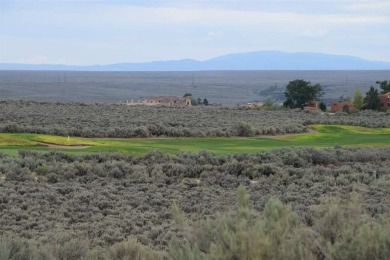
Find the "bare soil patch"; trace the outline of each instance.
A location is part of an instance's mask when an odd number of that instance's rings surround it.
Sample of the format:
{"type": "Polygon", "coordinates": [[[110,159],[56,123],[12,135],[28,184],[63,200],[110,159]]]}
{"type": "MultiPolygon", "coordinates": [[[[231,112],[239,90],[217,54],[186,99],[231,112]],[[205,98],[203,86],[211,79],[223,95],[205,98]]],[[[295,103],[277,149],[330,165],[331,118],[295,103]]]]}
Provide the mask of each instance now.
{"type": "Polygon", "coordinates": [[[90,147],[92,146],[86,146],[82,145],[72,146],[61,145],[51,144],[42,143],[39,145],[41,145],[48,148],[55,149],[85,149],[90,147]]]}

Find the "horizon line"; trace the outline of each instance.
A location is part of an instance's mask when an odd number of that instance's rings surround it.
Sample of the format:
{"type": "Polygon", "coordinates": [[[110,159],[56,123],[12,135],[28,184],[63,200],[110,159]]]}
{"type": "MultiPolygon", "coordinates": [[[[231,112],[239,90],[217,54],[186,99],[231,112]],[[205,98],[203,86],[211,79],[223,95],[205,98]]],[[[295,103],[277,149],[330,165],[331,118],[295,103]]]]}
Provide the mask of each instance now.
{"type": "Polygon", "coordinates": [[[296,54],[315,54],[339,57],[357,58],[358,59],[370,62],[375,62],[390,63],[390,61],[380,60],[373,60],[351,55],[341,54],[335,54],[319,52],[303,51],[291,52],[287,51],[269,50],[257,50],[252,51],[231,53],[229,53],[220,55],[201,60],[190,58],[170,59],[154,60],[138,62],[126,61],[110,63],[103,64],[101,63],[90,64],[80,65],[75,64],[53,63],[34,63],[12,62],[4,62],[0,61],[0,64],[5,65],[22,65],[55,66],[78,67],[86,67],[107,66],[123,64],[141,64],[159,62],[172,62],[189,61],[198,62],[200,63],[209,61],[218,58],[228,56],[245,54],[264,53],[273,53],[296,54]]]}

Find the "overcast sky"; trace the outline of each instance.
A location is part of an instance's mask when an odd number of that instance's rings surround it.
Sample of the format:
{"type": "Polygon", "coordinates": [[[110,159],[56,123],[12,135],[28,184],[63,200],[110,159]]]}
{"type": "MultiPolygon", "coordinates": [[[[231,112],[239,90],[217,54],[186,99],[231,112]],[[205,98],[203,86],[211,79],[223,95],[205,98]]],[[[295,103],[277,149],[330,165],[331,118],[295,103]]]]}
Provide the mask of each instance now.
{"type": "Polygon", "coordinates": [[[180,59],[188,58],[202,60],[225,54],[262,50],[275,50],[291,52],[316,52],[349,55],[375,60],[390,61],[390,0],[215,0],[99,0],[0,0],[0,62],[68,64],[81,65],[180,59]]]}

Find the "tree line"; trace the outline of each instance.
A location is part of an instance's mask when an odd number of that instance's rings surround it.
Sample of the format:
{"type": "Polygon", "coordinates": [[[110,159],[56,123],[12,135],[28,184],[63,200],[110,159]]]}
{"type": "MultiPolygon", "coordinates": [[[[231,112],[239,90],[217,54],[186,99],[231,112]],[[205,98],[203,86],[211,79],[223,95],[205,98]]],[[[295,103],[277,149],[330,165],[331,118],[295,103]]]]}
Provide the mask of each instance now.
{"type": "MultiPolygon", "coordinates": [[[[323,90],[320,84],[313,84],[309,81],[298,79],[289,82],[286,87],[285,94],[286,101],[282,105],[289,108],[303,108],[308,102],[312,101],[316,101],[320,102],[320,110],[326,110],[326,106],[322,101],[321,103],[321,98],[324,94],[323,90]]],[[[358,89],[355,91],[353,100],[352,102],[354,106],[359,112],[362,108],[372,110],[379,110],[380,108],[379,94],[390,92],[390,81],[386,80],[381,81],[377,81],[381,90],[380,92],[372,85],[369,90],[363,98],[360,90],[358,89]]],[[[350,100],[340,97],[340,102],[347,100],[350,100]]]]}
{"type": "Polygon", "coordinates": [[[209,101],[205,98],[195,97],[190,93],[185,93],[183,97],[190,97],[191,99],[191,104],[194,106],[203,105],[207,106],[209,105],[209,101]]]}

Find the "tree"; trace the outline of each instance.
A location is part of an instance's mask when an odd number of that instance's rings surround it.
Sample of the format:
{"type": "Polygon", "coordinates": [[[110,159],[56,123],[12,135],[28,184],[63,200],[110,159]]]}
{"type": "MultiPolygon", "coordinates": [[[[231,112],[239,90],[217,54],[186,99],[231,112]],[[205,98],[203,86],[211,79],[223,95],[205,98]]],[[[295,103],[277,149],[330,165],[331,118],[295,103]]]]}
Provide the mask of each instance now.
{"type": "Polygon", "coordinates": [[[320,102],[319,105],[320,110],[325,112],[327,108],[326,104],[324,102],[320,102]]]}
{"type": "Polygon", "coordinates": [[[199,105],[198,98],[192,97],[191,96],[191,100],[192,106],[196,106],[199,105]]]}
{"type": "Polygon", "coordinates": [[[206,105],[206,107],[209,103],[207,99],[205,97],[203,100],[203,105],[206,105]]]}
{"type": "Polygon", "coordinates": [[[366,93],[366,97],[364,98],[364,102],[367,104],[366,107],[368,109],[378,110],[380,107],[380,101],[378,95],[378,90],[371,86],[368,92],[366,93]]]}
{"type": "Polygon", "coordinates": [[[382,92],[380,93],[385,93],[390,92],[390,81],[386,80],[382,81],[376,81],[376,84],[379,84],[381,89],[382,89],[382,92]]]}
{"type": "Polygon", "coordinates": [[[286,100],[283,104],[285,107],[294,108],[302,108],[307,102],[312,101],[319,101],[323,94],[321,86],[318,84],[312,85],[309,81],[301,80],[294,80],[289,82],[286,88],[285,94],[286,100]]]}
{"type": "Polygon", "coordinates": [[[192,97],[192,94],[190,93],[185,93],[183,97],[192,97]]]}
{"type": "Polygon", "coordinates": [[[362,94],[361,93],[360,89],[356,89],[354,95],[353,104],[355,108],[357,111],[361,110],[361,107],[362,109],[364,103],[362,94]]]}

